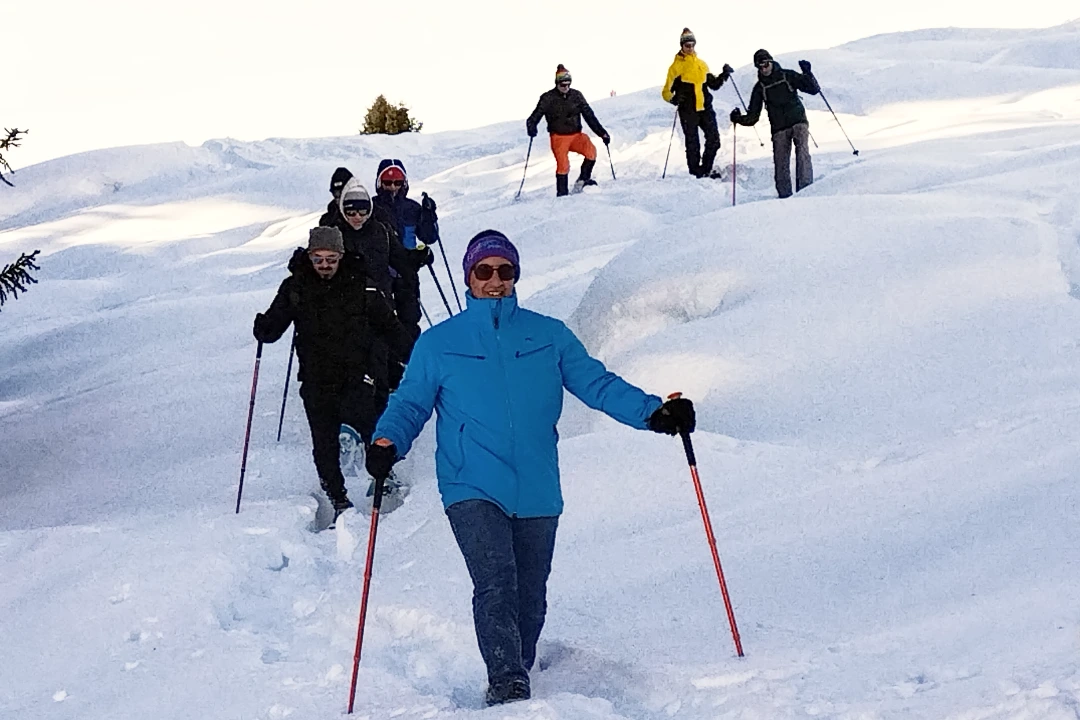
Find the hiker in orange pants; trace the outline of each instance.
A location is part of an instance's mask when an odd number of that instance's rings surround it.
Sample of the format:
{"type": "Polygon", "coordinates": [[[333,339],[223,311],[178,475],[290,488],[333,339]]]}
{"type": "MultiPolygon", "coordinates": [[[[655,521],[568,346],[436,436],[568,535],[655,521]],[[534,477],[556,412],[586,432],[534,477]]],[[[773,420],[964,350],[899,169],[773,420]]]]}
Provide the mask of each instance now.
{"type": "Polygon", "coordinates": [[[598,184],[591,178],[596,159],[596,148],[588,137],[582,132],[581,117],[607,146],[611,138],[596,118],[595,114],[581,93],[571,88],[571,75],[563,65],[559,64],[556,72],[555,87],[540,96],[537,106],[527,120],[527,132],[531,138],[537,135],[538,124],[542,116],[546,119],[550,138],[551,147],[557,163],[556,174],[557,196],[569,195],[568,175],[570,170],[569,151],[584,155],[579,176],[574,186],[574,192],[580,192],[584,186],[598,184]]]}

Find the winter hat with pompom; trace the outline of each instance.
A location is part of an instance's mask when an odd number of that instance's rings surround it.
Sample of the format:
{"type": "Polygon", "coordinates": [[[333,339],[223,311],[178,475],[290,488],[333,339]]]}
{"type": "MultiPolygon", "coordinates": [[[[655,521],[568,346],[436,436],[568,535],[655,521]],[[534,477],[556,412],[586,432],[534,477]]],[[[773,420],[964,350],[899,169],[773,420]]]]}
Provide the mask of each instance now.
{"type": "Polygon", "coordinates": [[[693,42],[696,43],[696,39],[692,31],[688,28],[683,28],[680,38],[680,46],[689,42],[693,42]]]}
{"type": "Polygon", "coordinates": [[[564,82],[571,82],[571,77],[570,73],[563,64],[558,64],[554,83],[558,84],[564,82]]]}

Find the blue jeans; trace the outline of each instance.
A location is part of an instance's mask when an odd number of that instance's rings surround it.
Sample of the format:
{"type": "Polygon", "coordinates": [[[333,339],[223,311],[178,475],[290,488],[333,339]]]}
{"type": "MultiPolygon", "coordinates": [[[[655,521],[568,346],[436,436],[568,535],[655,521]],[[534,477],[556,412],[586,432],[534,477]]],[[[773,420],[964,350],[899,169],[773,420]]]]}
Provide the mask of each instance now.
{"type": "Polygon", "coordinates": [[[546,615],[546,584],[550,571],[559,517],[516,518],[507,516],[497,505],[487,501],[474,499],[455,503],[445,510],[474,585],[473,604],[474,624],[480,651],[488,670],[489,683],[518,679],[526,680],[535,660],[536,646],[546,615]]]}

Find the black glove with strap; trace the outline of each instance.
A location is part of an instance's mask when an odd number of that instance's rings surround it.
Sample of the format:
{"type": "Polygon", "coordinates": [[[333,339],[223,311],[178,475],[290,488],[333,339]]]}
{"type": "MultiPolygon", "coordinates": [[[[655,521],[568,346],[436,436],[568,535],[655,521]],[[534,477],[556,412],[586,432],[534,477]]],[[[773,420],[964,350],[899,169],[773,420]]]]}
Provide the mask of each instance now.
{"type": "Polygon", "coordinates": [[[536,138],[538,130],[536,126],[531,125],[527,124],[527,133],[530,138],[536,138]]]}
{"type": "Polygon", "coordinates": [[[397,460],[397,447],[392,444],[385,446],[373,443],[366,450],[365,466],[367,471],[373,478],[384,480],[388,478],[393,467],[397,460]]]}
{"type": "Polygon", "coordinates": [[[690,400],[682,397],[676,397],[666,401],[649,417],[647,422],[650,430],[662,434],[675,435],[681,432],[692,433],[696,426],[696,416],[693,404],[690,400]]]}
{"type": "Polygon", "coordinates": [[[808,75],[812,75],[811,68],[811,63],[805,60],[799,60],[798,64],[803,74],[808,75]]]}
{"type": "Polygon", "coordinates": [[[741,124],[742,116],[742,111],[738,108],[734,108],[731,112],[729,116],[730,121],[734,124],[741,124]]]}
{"type": "Polygon", "coordinates": [[[611,140],[609,134],[605,132],[605,133],[601,135],[601,138],[605,145],[609,145],[611,140]]]}
{"type": "Polygon", "coordinates": [[[724,75],[730,76],[734,74],[734,70],[729,64],[725,63],[722,68],[722,71],[724,75]]]}
{"type": "Polygon", "coordinates": [[[422,195],[421,206],[423,210],[430,212],[435,212],[437,208],[435,201],[425,192],[422,195]]]}

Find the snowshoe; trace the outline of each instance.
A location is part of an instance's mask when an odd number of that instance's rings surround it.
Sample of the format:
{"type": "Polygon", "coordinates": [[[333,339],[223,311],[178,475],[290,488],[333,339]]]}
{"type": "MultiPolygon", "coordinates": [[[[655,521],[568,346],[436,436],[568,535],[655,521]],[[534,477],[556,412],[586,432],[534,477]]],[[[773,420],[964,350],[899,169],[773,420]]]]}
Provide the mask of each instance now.
{"type": "Polygon", "coordinates": [[[347,496],[342,496],[344,497],[332,501],[333,509],[333,516],[330,522],[327,526],[327,529],[335,529],[338,518],[346,511],[354,507],[354,506],[347,496]]]}
{"type": "MultiPolygon", "coordinates": [[[[380,506],[380,514],[387,514],[401,507],[411,488],[408,484],[399,479],[392,470],[390,475],[384,482],[382,491],[383,495],[380,506]]],[[[375,487],[375,481],[372,477],[369,482],[368,489],[365,496],[365,502],[362,509],[365,514],[370,514],[373,502],[375,487]]]]}

